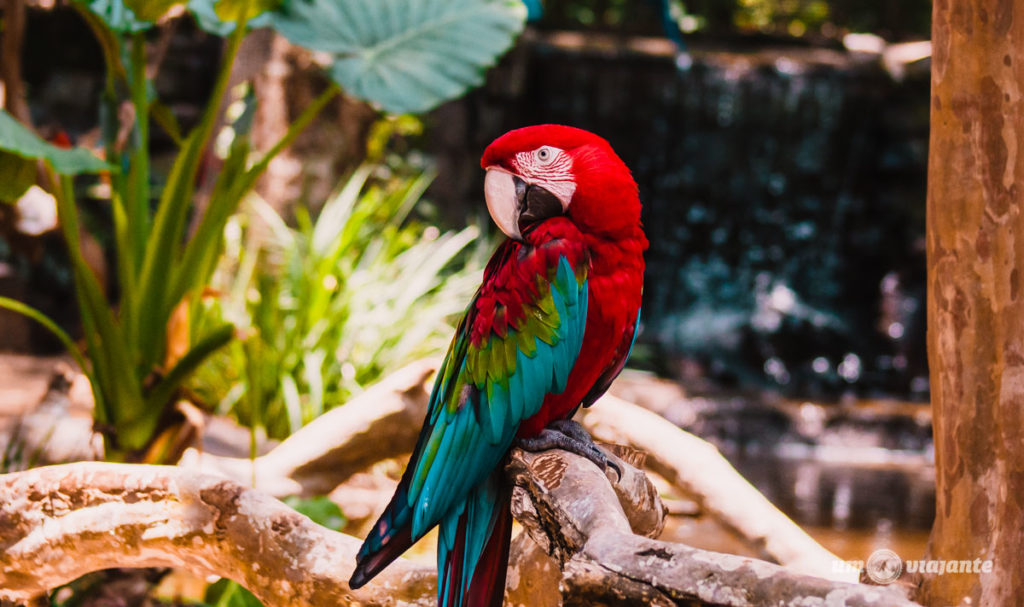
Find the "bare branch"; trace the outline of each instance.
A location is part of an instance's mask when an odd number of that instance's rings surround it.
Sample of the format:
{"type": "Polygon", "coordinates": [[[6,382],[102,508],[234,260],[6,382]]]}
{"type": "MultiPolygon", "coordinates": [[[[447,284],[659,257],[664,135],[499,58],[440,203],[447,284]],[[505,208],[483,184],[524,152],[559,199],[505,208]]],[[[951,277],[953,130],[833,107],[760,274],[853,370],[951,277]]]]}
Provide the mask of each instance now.
{"type": "Polygon", "coordinates": [[[512,510],[536,542],[562,564],[565,604],[637,604],[674,605],[681,601],[695,601],[709,605],[745,607],[767,605],[803,607],[831,605],[905,607],[916,606],[895,589],[840,582],[795,573],[786,568],[754,559],[706,551],[635,535],[623,509],[642,509],[653,489],[614,492],[600,470],[583,458],[559,450],[535,454],[515,450],[508,468],[518,487],[512,510]]]}
{"type": "Polygon", "coordinates": [[[693,498],[705,512],[733,530],[762,553],[763,558],[777,562],[797,572],[825,578],[852,582],[857,580],[857,574],[847,568],[837,572],[832,564],[840,558],[819,544],[776,507],[734,469],[713,445],[673,425],[657,414],[618,398],[606,395],[583,415],[583,425],[598,439],[609,442],[626,444],[647,453],[647,466],[693,498]]]}
{"type": "Polygon", "coordinates": [[[270,452],[253,460],[209,455],[193,449],[187,451],[180,465],[193,467],[247,484],[275,496],[300,495],[326,495],[352,475],[379,461],[411,453],[425,414],[428,396],[426,382],[437,367],[436,360],[424,360],[409,365],[387,377],[343,406],[331,410],[293,434],[270,452]]]}
{"type": "MultiPolygon", "coordinates": [[[[425,412],[429,386],[424,385],[436,367],[436,361],[428,360],[407,366],[345,405],[318,418],[267,454],[254,460],[187,453],[182,464],[222,475],[278,496],[326,494],[356,472],[375,462],[411,452],[425,412]]],[[[711,444],[682,430],[655,413],[606,394],[596,406],[586,410],[581,421],[595,437],[607,442],[626,444],[647,454],[647,466],[693,497],[707,514],[717,519],[761,552],[763,557],[805,574],[844,581],[857,581],[857,574],[846,568],[836,572],[831,564],[840,559],[820,545],[745,480],[711,444]]]]}
{"type": "MultiPolygon", "coordinates": [[[[88,462],[41,468],[0,476],[0,599],[21,601],[94,570],[113,567],[178,567],[200,575],[216,575],[237,580],[267,604],[303,606],[342,604],[381,605],[434,604],[436,570],[399,559],[364,588],[354,592],[346,584],[361,540],[320,527],[269,496],[230,481],[178,468],[88,462]]],[[[509,470],[518,487],[512,508],[534,541],[556,560],[545,560],[520,537],[510,578],[509,601],[526,605],[542,591],[550,595],[555,581],[566,604],[621,603],[666,604],[686,600],[715,605],[826,605],[841,598],[848,607],[862,605],[913,606],[895,590],[837,582],[801,575],[763,561],[695,549],[643,537],[658,534],[664,511],[654,487],[639,470],[619,458],[623,476],[615,486],[589,461],[561,451],[533,454],[514,451],[509,470]],[[542,573],[545,586],[522,577],[542,573]]]]}
{"type": "Polygon", "coordinates": [[[353,592],[347,584],[361,540],[323,528],[271,497],[226,480],[173,467],[96,463],[89,462],[46,467],[0,476],[0,598],[19,602],[92,571],[113,567],[179,567],[200,575],[215,575],[235,579],[269,605],[314,606],[347,604],[376,605],[433,605],[436,588],[436,570],[399,559],[364,588],[353,592]]]}

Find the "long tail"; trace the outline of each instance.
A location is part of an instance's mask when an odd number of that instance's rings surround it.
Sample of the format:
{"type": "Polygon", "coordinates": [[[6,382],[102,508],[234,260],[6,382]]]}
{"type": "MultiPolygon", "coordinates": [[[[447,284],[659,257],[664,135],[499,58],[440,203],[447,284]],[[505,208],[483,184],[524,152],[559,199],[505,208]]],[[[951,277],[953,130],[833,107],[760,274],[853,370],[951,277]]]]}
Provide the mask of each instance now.
{"type": "Polygon", "coordinates": [[[438,603],[440,607],[501,607],[504,595],[512,525],[511,506],[512,490],[503,474],[503,466],[500,466],[471,492],[462,506],[451,513],[441,522],[438,544],[438,566],[439,576],[438,603]]]}
{"type": "MultiPolygon", "coordinates": [[[[438,569],[439,573],[438,604],[442,607],[502,607],[512,527],[511,504],[512,489],[503,474],[504,466],[500,465],[468,494],[464,502],[450,511],[440,524],[438,543],[438,569]]],[[[404,477],[389,505],[371,530],[357,557],[357,566],[350,580],[350,587],[357,588],[362,586],[410,547],[414,540],[411,536],[411,510],[408,506],[407,486],[404,477]]]]}
{"type": "Polygon", "coordinates": [[[408,503],[408,471],[400,482],[390,503],[369,533],[357,556],[357,565],[349,582],[350,587],[354,589],[361,587],[411,546],[414,540],[411,535],[411,523],[412,513],[408,503]]]}

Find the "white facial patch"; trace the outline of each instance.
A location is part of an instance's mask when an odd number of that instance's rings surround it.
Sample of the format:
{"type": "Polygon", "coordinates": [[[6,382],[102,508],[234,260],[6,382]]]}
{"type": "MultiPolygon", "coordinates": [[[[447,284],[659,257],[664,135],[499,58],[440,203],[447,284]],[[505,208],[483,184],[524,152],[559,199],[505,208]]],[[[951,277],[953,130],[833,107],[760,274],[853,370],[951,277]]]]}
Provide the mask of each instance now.
{"type": "Polygon", "coordinates": [[[542,187],[556,197],[562,204],[563,212],[567,209],[571,201],[576,188],[576,184],[572,170],[573,165],[571,156],[563,150],[549,146],[543,146],[532,151],[518,153],[515,158],[516,163],[521,178],[529,184],[542,187]]]}

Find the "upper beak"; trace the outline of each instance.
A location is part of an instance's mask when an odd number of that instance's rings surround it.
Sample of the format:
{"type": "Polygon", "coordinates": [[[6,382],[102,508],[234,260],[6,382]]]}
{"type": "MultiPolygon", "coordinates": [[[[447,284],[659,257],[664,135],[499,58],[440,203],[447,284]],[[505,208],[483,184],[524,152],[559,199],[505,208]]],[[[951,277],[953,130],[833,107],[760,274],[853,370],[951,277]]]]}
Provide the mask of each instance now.
{"type": "Polygon", "coordinates": [[[486,203],[491,217],[502,231],[510,238],[521,241],[523,232],[528,226],[563,212],[563,204],[556,196],[540,186],[528,184],[520,177],[500,168],[494,167],[487,170],[484,187],[486,203]]]}

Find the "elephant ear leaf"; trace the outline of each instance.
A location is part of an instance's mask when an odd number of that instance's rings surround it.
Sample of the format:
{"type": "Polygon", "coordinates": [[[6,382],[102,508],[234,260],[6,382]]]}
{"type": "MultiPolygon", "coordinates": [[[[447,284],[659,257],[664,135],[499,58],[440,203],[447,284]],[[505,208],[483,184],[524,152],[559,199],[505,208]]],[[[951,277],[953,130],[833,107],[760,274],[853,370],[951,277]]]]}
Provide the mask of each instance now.
{"type": "Polygon", "coordinates": [[[417,113],[426,111],[482,83],[486,71],[508,50],[523,27],[527,12],[522,0],[344,0],[286,0],[272,15],[272,26],[296,45],[330,54],[331,59],[330,74],[349,94],[380,105],[386,111],[397,113],[417,113]]]}
{"type": "Polygon", "coordinates": [[[68,175],[87,173],[94,173],[111,170],[111,166],[84,148],[62,148],[51,144],[36,135],[5,111],[0,110],[0,178],[6,181],[4,193],[9,194],[7,190],[21,188],[21,193],[34,183],[34,161],[38,159],[46,160],[57,173],[68,175]]]}

